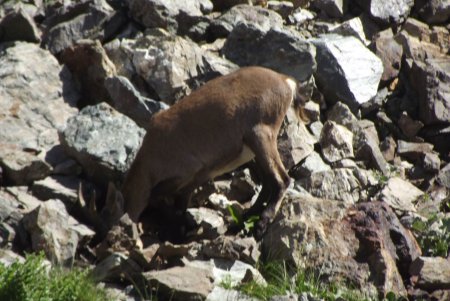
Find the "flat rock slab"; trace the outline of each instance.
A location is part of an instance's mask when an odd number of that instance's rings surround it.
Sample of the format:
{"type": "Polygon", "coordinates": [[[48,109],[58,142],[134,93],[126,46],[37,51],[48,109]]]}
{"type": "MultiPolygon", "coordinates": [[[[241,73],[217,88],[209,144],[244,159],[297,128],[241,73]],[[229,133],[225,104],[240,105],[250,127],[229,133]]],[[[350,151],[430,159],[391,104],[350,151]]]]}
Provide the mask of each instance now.
{"type": "Polygon", "coordinates": [[[424,194],[422,191],[410,183],[398,177],[393,178],[389,179],[386,185],[380,193],[379,198],[393,208],[397,210],[415,212],[416,210],[414,203],[418,198],[424,194]]]}
{"type": "Polygon", "coordinates": [[[69,119],[66,128],[60,133],[61,137],[61,142],[67,153],[74,157],[82,166],[87,175],[94,180],[103,183],[120,178],[128,169],[132,162],[144,136],[145,131],[129,118],[116,111],[104,102],[94,106],[88,106],[81,110],[79,114],[69,119]]]}
{"type": "Polygon", "coordinates": [[[213,289],[214,277],[212,271],[208,269],[191,266],[187,266],[183,267],[175,267],[167,269],[168,270],[154,271],[144,273],[144,276],[147,280],[150,286],[158,289],[158,294],[175,301],[204,300],[213,289]]]}
{"type": "Polygon", "coordinates": [[[410,272],[412,276],[413,282],[419,287],[423,289],[430,290],[446,289],[450,289],[450,260],[440,257],[419,257],[410,265],[410,272]]]}

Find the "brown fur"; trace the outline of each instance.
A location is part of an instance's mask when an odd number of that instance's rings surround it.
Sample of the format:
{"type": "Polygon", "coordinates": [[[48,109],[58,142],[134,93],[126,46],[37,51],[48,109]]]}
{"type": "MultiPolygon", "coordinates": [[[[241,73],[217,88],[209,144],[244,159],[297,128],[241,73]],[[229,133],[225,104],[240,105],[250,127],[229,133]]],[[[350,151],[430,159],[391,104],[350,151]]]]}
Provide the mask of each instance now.
{"type": "Polygon", "coordinates": [[[284,117],[291,104],[299,111],[306,99],[292,90],[287,81],[288,77],[265,68],[257,67],[247,67],[225,76],[217,78],[207,83],[165,111],[158,113],[151,119],[145,138],[124,182],[123,189],[125,208],[131,219],[137,222],[144,209],[148,206],[154,206],[157,198],[169,195],[176,198],[177,217],[183,216],[191,193],[196,187],[215,176],[231,170],[252,159],[252,153],[263,174],[263,188],[255,204],[249,211],[249,215],[262,214],[255,231],[258,236],[262,235],[267,225],[275,214],[290,180],[281,161],[277,148],[277,136],[284,117]],[[267,202],[267,207],[263,208],[263,202],[267,202]]]}

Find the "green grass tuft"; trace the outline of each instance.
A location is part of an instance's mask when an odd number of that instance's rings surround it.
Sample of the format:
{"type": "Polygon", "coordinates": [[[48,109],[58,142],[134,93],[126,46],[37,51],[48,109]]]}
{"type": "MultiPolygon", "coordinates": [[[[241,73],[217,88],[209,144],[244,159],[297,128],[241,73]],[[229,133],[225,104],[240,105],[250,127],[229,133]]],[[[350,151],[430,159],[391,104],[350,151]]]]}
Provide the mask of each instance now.
{"type": "Polygon", "coordinates": [[[84,271],[76,269],[68,271],[58,268],[53,268],[49,269],[44,263],[44,255],[28,255],[24,263],[16,262],[8,267],[0,264],[0,300],[19,301],[104,301],[109,300],[105,291],[98,288],[92,280],[87,275],[88,271],[84,271]]]}
{"type": "Polygon", "coordinates": [[[357,290],[350,289],[342,285],[336,284],[329,284],[322,282],[319,278],[314,276],[314,274],[299,270],[292,277],[288,271],[289,269],[284,262],[272,262],[264,265],[260,270],[267,282],[266,286],[253,281],[241,285],[234,288],[247,295],[262,300],[268,300],[274,296],[282,296],[291,293],[299,294],[308,293],[317,298],[327,301],[345,300],[348,301],[368,301],[372,299],[366,297],[363,293],[357,290]]]}

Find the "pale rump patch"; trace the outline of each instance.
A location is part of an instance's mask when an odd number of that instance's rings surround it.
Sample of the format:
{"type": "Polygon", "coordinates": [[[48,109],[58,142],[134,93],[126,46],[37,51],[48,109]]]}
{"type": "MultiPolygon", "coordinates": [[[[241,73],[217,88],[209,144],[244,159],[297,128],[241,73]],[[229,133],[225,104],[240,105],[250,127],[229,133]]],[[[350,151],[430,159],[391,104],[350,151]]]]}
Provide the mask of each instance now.
{"type": "Polygon", "coordinates": [[[288,78],[287,77],[286,82],[291,89],[292,93],[292,97],[291,100],[292,101],[296,93],[297,88],[297,84],[296,81],[290,78],[288,78]]]}
{"type": "Polygon", "coordinates": [[[255,155],[251,149],[247,146],[244,143],[241,153],[233,160],[228,163],[224,166],[222,166],[217,169],[211,171],[209,175],[211,179],[213,179],[217,176],[221,175],[236,169],[238,167],[248,162],[253,159],[255,155]]]}

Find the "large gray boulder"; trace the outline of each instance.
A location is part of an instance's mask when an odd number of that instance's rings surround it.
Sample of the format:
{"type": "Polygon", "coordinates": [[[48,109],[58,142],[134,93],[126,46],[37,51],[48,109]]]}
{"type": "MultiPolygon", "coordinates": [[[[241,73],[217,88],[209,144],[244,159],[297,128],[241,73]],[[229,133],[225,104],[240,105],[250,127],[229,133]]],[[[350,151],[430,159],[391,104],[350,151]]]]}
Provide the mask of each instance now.
{"type": "Polygon", "coordinates": [[[285,29],[275,27],[271,28],[267,31],[256,25],[251,24],[239,23],[229,35],[222,50],[223,55],[228,59],[241,66],[254,65],[263,66],[288,75],[302,81],[309,79],[316,69],[315,54],[315,47],[296,32],[285,29]]]}
{"type": "Polygon", "coordinates": [[[338,101],[342,101],[348,105],[353,111],[357,110],[360,105],[366,103],[377,94],[378,87],[383,71],[383,66],[381,60],[361,43],[357,38],[350,36],[345,37],[333,34],[328,35],[324,35],[319,38],[312,40],[317,49],[316,61],[317,59],[317,70],[315,74],[319,89],[330,103],[335,103],[338,101]]]}
{"type": "Polygon", "coordinates": [[[243,24],[258,26],[262,31],[266,32],[274,27],[283,27],[283,20],[281,16],[272,10],[256,6],[246,5],[236,5],[219,17],[211,22],[209,29],[210,33],[217,37],[224,37],[228,36],[239,23],[245,23],[243,24]]]}
{"type": "Polygon", "coordinates": [[[373,0],[356,0],[355,2],[359,3],[365,10],[368,13],[377,21],[383,24],[399,24],[405,20],[408,16],[414,4],[414,0],[397,0],[393,1],[373,0]]]}
{"type": "Polygon", "coordinates": [[[171,104],[176,100],[187,94],[201,81],[220,74],[215,73],[206,57],[205,51],[195,43],[179,36],[170,35],[164,32],[159,32],[152,35],[148,35],[136,41],[133,47],[132,61],[136,71],[156,92],[161,100],[167,103],[171,104]]]}
{"type": "Polygon", "coordinates": [[[208,0],[180,0],[176,1],[154,0],[127,0],[126,3],[129,9],[132,18],[147,28],[163,28],[175,33],[180,29],[187,26],[188,27],[204,14],[211,12],[213,8],[212,3],[208,0]]]}
{"type": "Polygon", "coordinates": [[[57,60],[48,51],[41,49],[38,45],[22,42],[16,42],[12,44],[0,44],[0,79],[0,106],[2,113],[0,120],[0,149],[0,164],[4,169],[5,181],[18,184],[27,184],[36,179],[44,178],[50,171],[49,167],[58,164],[62,159],[56,145],[59,144],[57,131],[63,128],[67,119],[77,113],[76,105],[79,96],[69,71],[59,65],[57,60]]]}
{"type": "Polygon", "coordinates": [[[82,109],[78,115],[74,116],[68,120],[66,128],[60,132],[61,143],[67,153],[76,159],[82,166],[87,175],[92,179],[102,183],[106,183],[111,180],[115,180],[120,179],[130,166],[139,148],[146,130],[139,127],[132,120],[116,111],[104,102],[94,106],[89,106],[82,109]]]}
{"type": "Polygon", "coordinates": [[[42,41],[43,46],[51,52],[56,54],[68,47],[72,45],[77,41],[83,39],[98,39],[102,41],[111,37],[126,21],[125,17],[119,12],[115,12],[113,8],[108,4],[106,0],[85,0],[80,2],[66,4],[56,10],[55,14],[48,17],[44,22],[45,28],[42,41]]]}

